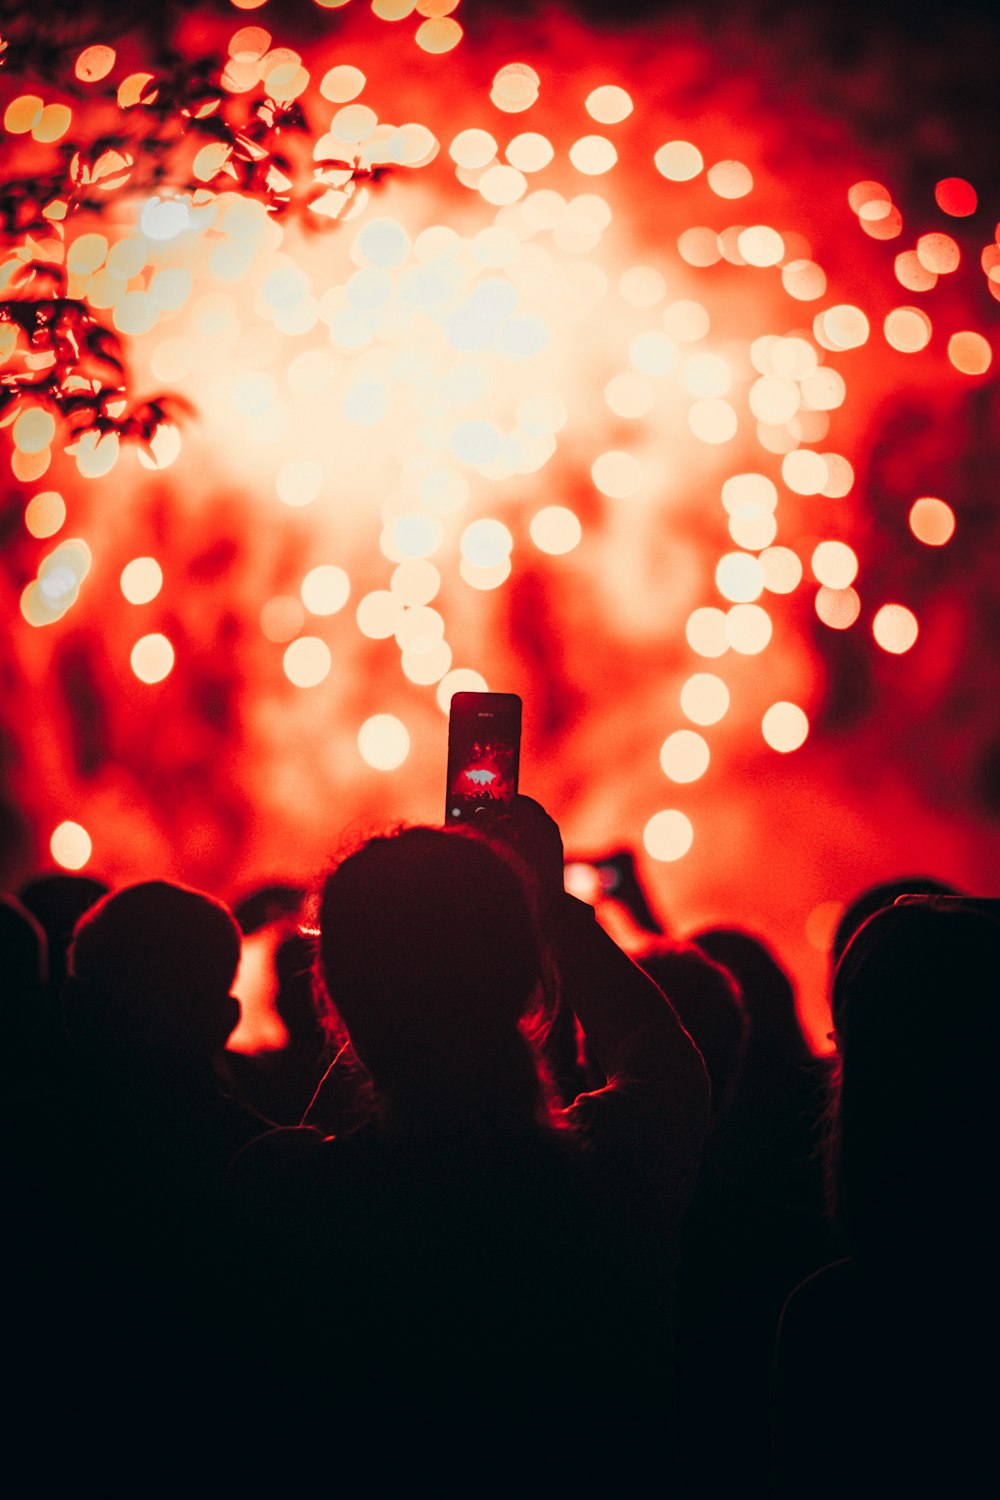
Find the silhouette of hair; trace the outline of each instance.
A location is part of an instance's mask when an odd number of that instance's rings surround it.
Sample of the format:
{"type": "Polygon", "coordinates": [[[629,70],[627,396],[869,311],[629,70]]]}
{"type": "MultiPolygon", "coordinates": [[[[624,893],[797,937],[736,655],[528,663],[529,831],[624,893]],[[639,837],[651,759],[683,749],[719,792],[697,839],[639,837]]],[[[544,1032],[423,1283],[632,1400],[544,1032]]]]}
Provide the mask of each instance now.
{"type": "Polygon", "coordinates": [[[39,923],[13,896],[1,895],[0,900],[0,1012],[4,1035],[3,1064],[12,1074],[20,1070],[26,1075],[32,1059],[41,1062],[51,1047],[59,1043],[58,1016],[46,988],[47,955],[45,934],[39,923]]]}
{"type": "Polygon", "coordinates": [[[542,959],[527,889],[512,861],[472,832],[415,827],[370,840],[326,877],[320,903],[319,969],[329,998],[345,1024],[355,1050],[378,1087],[389,1092],[427,1088],[442,1074],[454,1083],[490,1067],[490,1061],[525,1051],[517,1028],[541,979],[542,959]]]}
{"type": "MultiPolygon", "coordinates": [[[[897,897],[907,894],[934,895],[961,895],[956,888],[933,877],[914,875],[898,877],[874,884],[862,890],[847,904],[836,926],[831,943],[830,962],[831,982],[833,973],[852,937],[875,912],[893,905],[897,897]]],[[[836,1027],[837,1016],[834,1010],[833,1019],[836,1027]]]]}
{"type": "Polygon", "coordinates": [[[233,914],[245,936],[250,936],[269,924],[284,918],[296,918],[301,911],[307,892],[304,887],[280,883],[272,883],[254,889],[233,906],[233,914]]]}
{"type": "Polygon", "coordinates": [[[211,1056],[222,1048],[239,1019],[239,1005],[229,994],[240,958],[241,931],[227,907],[207,894],[172,882],[148,881],[106,895],[78,923],[70,952],[70,977],[66,987],[67,1024],[78,1038],[103,1036],[122,1045],[183,1050],[211,1056]]]}
{"type": "Polygon", "coordinates": [[[812,1055],[798,1020],[794,987],[787,973],[766,943],[758,937],[739,927],[719,927],[702,929],[689,939],[733,975],[738,984],[746,1019],[744,1068],[747,1072],[764,1073],[809,1061],[812,1055]]]}
{"type": "Polygon", "coordinates": [[[48,960],[48,983],[53,994],[58,995],[67,971],[66,956],[79,918],[109,891],[107,884],[92,877],[70,872],[55,872],[29,880],[18,892],[20,902],[40,924],[46,936],[48,960]]]}
{"type": "Polygon", "coordinates": [[[841,1060],[831,1164],[836,1203],[853,1253],[872,1258],[919,1250],[932,1254],[950,1244],[963,1257],[986,1244],[985,1231],[992,1221],[995,1195],[985,1189],[994,1178],[998,1144],[995,1075],[1000,1036],[1000,921],[973,905],[938,908],[932,903],[884,907],[867,920],[847,945],[834,977],[841,1060]]]}
{"type": "Polygon", "coordinates": [[[0,978],[3,982],[4,997],[17,998],[37,993],[45,981],[47,969],[47,948],[45,934],[41,925],[28,909],[13,896],[0,895],[0,955],[2,959],[0,978]]]}
{"type": "Polygon", "coordinates": [[[745,1029],[745,1020],[738,982],[722,964],[712,959],[697,944],[663,941],[655,944],[639,958],[640,965],[662,989],[701,1052],[711,1082],[713,1111],[717,1113],[724,1108],[741,1064],[745,1029]]]}

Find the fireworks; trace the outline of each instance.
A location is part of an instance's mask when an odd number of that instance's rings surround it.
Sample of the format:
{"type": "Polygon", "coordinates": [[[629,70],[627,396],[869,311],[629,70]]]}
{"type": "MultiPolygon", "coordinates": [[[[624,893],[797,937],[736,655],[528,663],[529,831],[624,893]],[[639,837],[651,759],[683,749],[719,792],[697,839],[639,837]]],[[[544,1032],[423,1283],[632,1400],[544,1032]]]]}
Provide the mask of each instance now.
{"type": "Polygon", "coordinates": [[[141,870],[152,856],[203,880],[321,860],[330,830],[355,814],[432,817],[440,799],[443,717],[453,690],[489,685],[525,697],[525,775],[559,801],[560,767],[575,766],[570,820],[576,840],[596,848],[624,827],[653,860],[697,867],[706,815],[736,757],[790,757],[822,727],[841,639],[877,674],[879,654],[920,658],[930,584],[919,559],[956,545],[970,520],[938,454],[911,480],[906,438],[871,421],[901,399],[953,414],[991,381],[1000,246],[984,242],[982,191],[943,173],[915,209],[863,171],[848,139],[816,167],[804,140],[818,119],[800,99],[781,114],[761,96],[739,113],[746,73],[688,30],[663,25],[644,55],[625,34],[593,44],[579,21],[463,26],[456,7],[377,3],[319,7],[308,37],[281,37],[278,15],[187,17],[160,57],[142,55],[142,34],[88,42],[56,77],[15,32],[1,77],[6,169],[0,364],[4,456],[24,528],[9,552],[20,690],[36,695],[32,723],[54,741],[44,786],[26,776],[18,796],[42,835],[73,813],[89,830],[101,869],[141,870]],[[82,772],[74,727],[45,685],[71,643],[88,657],[101,750],[82,772]],[[628,769],[601,748],[625,740],[628,769]],[[170,729],[140,734],[135,716],[170,729]]]}

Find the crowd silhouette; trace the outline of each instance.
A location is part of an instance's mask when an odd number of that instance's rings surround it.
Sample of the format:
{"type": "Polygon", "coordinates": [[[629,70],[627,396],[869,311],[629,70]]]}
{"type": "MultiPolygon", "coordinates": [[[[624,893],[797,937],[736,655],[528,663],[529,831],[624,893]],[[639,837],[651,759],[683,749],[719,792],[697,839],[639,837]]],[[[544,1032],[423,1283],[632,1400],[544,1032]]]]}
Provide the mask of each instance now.
{"type": "Polygon", "coordinates": [[[852,1495],[976,1495],[988,1492],[996,1319],[994,1063],[1000,1012],[1000,906],[917,875],[849,894],[831,951],[832,1054],[814,1056],[797,1021],[795,987],[765,937],[736,926],[665,935],[642,896],[646,951],[628,958],[586,903],[566,893],[560,829],[539,804],[524,796],[474,828],[404,827],[370,839],[339,859],[315,890],[269,887],[232,910],[207,893],[155,878],[113,890],[82,876],[48,874],[0,898],[9,1461],[41,1494],[117,1472],[142,1493],[197,1470],[202,1488],[245,1486],[274,1469],[286,1494],[360,1481],[373,1494],[420,1486],[477,1494],[513,1484],[527,1494],[601,1490],[793,1500],[852,1495]],[[249,1053],[233,1049],[240,957],[264,933],[281,1043],[249,1053]]]}

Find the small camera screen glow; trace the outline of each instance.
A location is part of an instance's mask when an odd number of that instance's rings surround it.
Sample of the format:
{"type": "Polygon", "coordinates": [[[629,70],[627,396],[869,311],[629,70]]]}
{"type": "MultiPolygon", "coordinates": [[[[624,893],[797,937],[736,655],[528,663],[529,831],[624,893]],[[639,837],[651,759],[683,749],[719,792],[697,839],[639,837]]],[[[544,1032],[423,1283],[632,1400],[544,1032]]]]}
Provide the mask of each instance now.
{"type": "Polygon", "coordinates": [[[452,818],[461,818],[497,810],[516,793],[516,751],[510,744],[493,737],[475,737],[451,777],[449,787],[449,813],[452,818]]]}

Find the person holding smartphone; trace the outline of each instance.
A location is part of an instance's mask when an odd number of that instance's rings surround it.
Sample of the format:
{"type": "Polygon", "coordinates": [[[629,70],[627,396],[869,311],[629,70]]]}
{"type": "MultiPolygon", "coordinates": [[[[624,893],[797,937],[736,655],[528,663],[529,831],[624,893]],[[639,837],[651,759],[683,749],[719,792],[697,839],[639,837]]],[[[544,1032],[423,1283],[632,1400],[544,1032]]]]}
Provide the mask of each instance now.
{"type": "Polygon", "coordinates": [[[264,1351],[268,1390],[285,1390],[286,1413],[300,1431],[331,1413],[359,1443],[391,1430],[404,1445],[434,1446],[437,1461],[478,1462],[502,1432],[503,1459],[555,1477],[585,1479],[601,1462],[646,1481],[650,1462],[669,1474],[672,1412],[671,1297],[679,1227],[692,1191],[708,1116],[708,1085],[701,1058],[661,990],[608,938],[589,907],[563,892],[563,847],[557,826],[536,802],[516,796],[488,828],[410,828],[366,843],[326,878],[320,906],[318,972],[376,1092],[373,1119],[346,1137],[326,1137],[309,1127],[272,1132],[243,1151],[232,1173],[244,1224],[271,1272],[272,1292],[255,1302],[254,1359],[264,1351]],[[552,969],[606,1075],[605,1086],[556,1109],[529,1031],[548,967],[552,969]]]}

